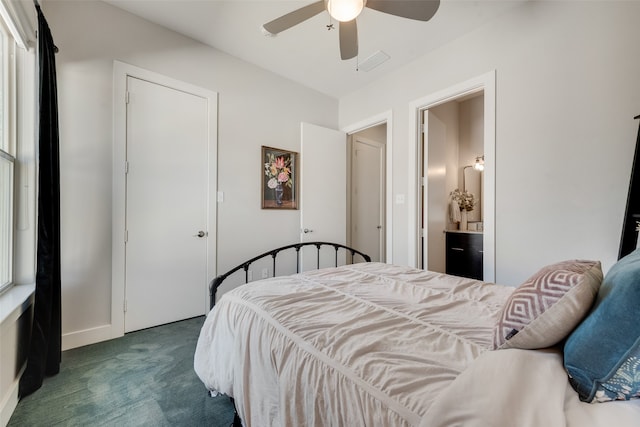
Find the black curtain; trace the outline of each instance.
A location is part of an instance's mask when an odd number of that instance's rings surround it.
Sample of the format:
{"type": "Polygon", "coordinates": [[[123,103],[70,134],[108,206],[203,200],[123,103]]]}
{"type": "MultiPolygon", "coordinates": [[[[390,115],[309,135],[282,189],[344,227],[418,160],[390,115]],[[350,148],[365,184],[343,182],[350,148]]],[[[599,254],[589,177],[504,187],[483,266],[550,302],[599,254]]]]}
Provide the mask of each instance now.
{"type": "Polygon", "coordinates": [[[38,218],[36,282],[33,325],[26,369],[20,381],[19,396],[21,398],[36,391],[42,384],[44,377],[57,374],[60,368],[61,352],[61,277],[60,254],[60,195],[59,162],[59,137],[55,56],[56,48],[46,20],[38,4],[36,4],[38,20],[39,92],[39,165],[38,188],[38,218]]]}

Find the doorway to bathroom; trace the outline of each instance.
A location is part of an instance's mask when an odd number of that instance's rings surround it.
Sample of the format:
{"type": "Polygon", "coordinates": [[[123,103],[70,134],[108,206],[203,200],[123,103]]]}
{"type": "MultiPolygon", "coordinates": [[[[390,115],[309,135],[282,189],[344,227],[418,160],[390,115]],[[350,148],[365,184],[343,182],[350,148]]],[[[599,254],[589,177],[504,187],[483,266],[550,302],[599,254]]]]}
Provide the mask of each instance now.
{"type": "Polygon", "coordinates": [[[417,204],[416,227],[416,266],[427,270],[476,278],[492,282],[495,278],[495,73],[488,74],[432,95],[415,103],[417,132],[416,147],[417,204]]]}

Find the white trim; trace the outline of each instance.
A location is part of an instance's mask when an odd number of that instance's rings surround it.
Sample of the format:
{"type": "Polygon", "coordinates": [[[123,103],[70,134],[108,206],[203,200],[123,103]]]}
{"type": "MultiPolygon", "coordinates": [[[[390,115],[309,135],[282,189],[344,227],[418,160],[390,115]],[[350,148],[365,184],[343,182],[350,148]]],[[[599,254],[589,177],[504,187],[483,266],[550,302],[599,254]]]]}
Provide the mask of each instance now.
{"type": "Polygon", "coordinates": [[[35,50],[28,51],[16,49],[15,74],[16,90],[14,94],[16,109],[16,119],[14,132],[16,139],[16,177],[15,222],[14,241],[15,247],[14,270],[14,282],[18,284],[35,283],[37,235],[37,222],[36,218],[37,188],[38,128],[37,124],[38,98],[37,94],[38,76],[35,50]]]}
{"type": "Polygon", "coordinates": [[[5,70],[1,84],[3,89],[2,104],[2,108],[5,113],[3,119],[3,129],[2,138],[6,143],[7,151],[14,156],[16,152],[16,142],[15,138],[16,132],[16,120],[17,112],[16,108],[17,102],[16,84],[17,70],[16,66],[15,44],[10,34],[4,33],[2,39],[2,50],[4,53],[2,59],[2,69],[5,70]]]}
{"type": "Polygon", "coordinates": [[[8,29],[15,41],[17,45],[23,49],[28,50],[31,42],[35,40],[35,29],[34,24],[29,18],[22,1],[18,1],[0,0],[0,15],[3,19],[8,29]]]}
{"type": "Polygon", "coordinates": [[[18,397],[19,387],[20,380],[23,373],[26,368],[26,362],[20,370],[18,374],[12,382],[8,389],[6,394],[6,398],[0,403],[0,426],[6,426],[9,422],[12,415],[15,410],[19,401],[18,397]]]}
{"type": "Polygon", "coordinates": [[[62,335],[62,351],[108,340],[113,338],[112,324],[104,325],[83,330],[70,332],[62,335]]]}
{"type": "MultiPolygon", "coordinates": [[[[124,242],[126,209],[125,205],[126,183],[124,171],[126,158],[126,112],[125,95],[127,87],[127,77],[131,76],[173,88],[208,99],[209,111],[209,159],[208,207],[207,280],[213,279],[217,273],[216,261],[217,233],[217,139],[218,93],[119,61],[114,61],[113,80],[113,178],[112,201],[112,293],[111,310],[110,339],[124,335],[125,261],[125,246],[124,242]]],[[[79,332],[94,339],[99,339],[103,332],[91,330],[79,332]]],[[[209,302],[208,285],[203,292],[203,304],[207,310],[209,302]]],[[[85,341],[69,337],[69,345],[85,341]]]]}
{"type": "Polygon", "coordinates": [[[386,123],[386,149],[385,153],[386,159],[386,192],[385,197],[386,201],[385,224],[385,229],[386,233],[385,238],[386,249],[385,257],[386,263],[393,263],[393,205],[392,201],[393,187],[393,142],[392,109],[343,127],[339,129],[349,135],[353,134],[371,127],[386,123]]]}
{"type": "Polygon", "coordinates": [[[16,91],[16,66],[15,45],[11,35],[6,33],[3,27],[2,36],[2,69],[4,70],[0,84],[2,88],[1,105],[2,113],[2,128],[0,149],[3,159],[7,161],[10,169],[8,206],[9,208],[7,222],[0,225],[3,234],[8,231],[0,240],[3,247],[1,253],[8,255],[7,265],[8,269],[6,277],[0,277],[0,292],[10,288],[15,282],[14,276],[15,272],[15,228],[16,220],[15,216],[16,208],[16,194],[18,187],[16,178],[18,168],[16,160],[16,119],[17,113],[16,104],[17,100],[16,91]]]}
{"type": "Polygon", "coordinates": [[[33,304],[35,289],[35,284],[31,284],[15,285],[1,294],[0,295],[0,324],[6,324],[14,322],[25,312],[26,312],[31,304],[33,304]]]}
{"type": "Polygon", "coordinates": [[[485,159],[484,182],[484,228],[483,237],[484,253],[483,260],[484,280],[490,282],[495,281],[496,263],[495,258],[495,180],[496,112],[496,70],[484,74],[414,101],[410,103],[410,127],[412,134],[409,141],[409,148],[408,171],[411,178],[409,182],[408,197],[409,220],[408,261],[411,266],[417,266],[417,252],[419,235],[418,231],[419,209],[419,164],[421,160],[418,155],[419,151],[421,115],[422,110],[434,107],[443,103],[484,89],[484,153],[485,159]]]}
{"type": "Polygon", "coordinates": [[[0,338],[2,346],[7,345],[0,353],[0,367],[2,371],[3,383],[7,380],[12,379],[8,386],[0,390],[0,426],[6,426],[18,402],[18,390],[19,382],[26,365],[26,360],[17,360],[21,350],[17,348],[29,332],[22,325],[18,325],[19,320],[23,315],[31,317],[34,298],[35,284],[26,284],[13,286],[0,296],[0,338]],[[23,364],[16,375],[15,368],[18,363],[23,364]]]}

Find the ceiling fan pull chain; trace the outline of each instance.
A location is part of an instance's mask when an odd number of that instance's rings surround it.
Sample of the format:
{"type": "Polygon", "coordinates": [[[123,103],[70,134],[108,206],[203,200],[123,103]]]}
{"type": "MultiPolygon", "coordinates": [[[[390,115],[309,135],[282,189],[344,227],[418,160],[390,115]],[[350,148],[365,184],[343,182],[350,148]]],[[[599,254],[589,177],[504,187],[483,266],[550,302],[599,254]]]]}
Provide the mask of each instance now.
{"type": "Polygon", "coordinates": [[[327,30],[329,31],[333,29],[335,29],[333,21],[333,19],[329,13],[328,16],[328,22],[329,22],[326,26],[327,30]]]}

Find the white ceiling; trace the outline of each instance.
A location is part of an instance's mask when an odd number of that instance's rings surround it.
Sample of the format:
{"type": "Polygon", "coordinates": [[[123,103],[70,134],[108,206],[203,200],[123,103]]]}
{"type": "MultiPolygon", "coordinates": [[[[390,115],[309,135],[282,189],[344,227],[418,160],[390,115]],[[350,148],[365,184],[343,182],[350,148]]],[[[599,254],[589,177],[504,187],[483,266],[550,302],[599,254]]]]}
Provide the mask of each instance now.
{"type": "Polygon", "coordinates": [[[359,62],[363,61],[378,50],[384,51],[392,58],[369,72],[357,71],[357,59],[342,61],[339,55],[338,30],[327,30],[326,25],[331,22],[328,13],[324,12],[274,37],[263,36],[261,25],[316,0],[103,0],[108,3],[237,57],[336,98],[368,84],[382,75],[400,67],[430,51],[490,21],[508,9],[522,4],[525,0],[442,0],[439,10],[429,22],[421,22],[397,17],[366,8],[357,19],[359,43],[359,62]]]}

